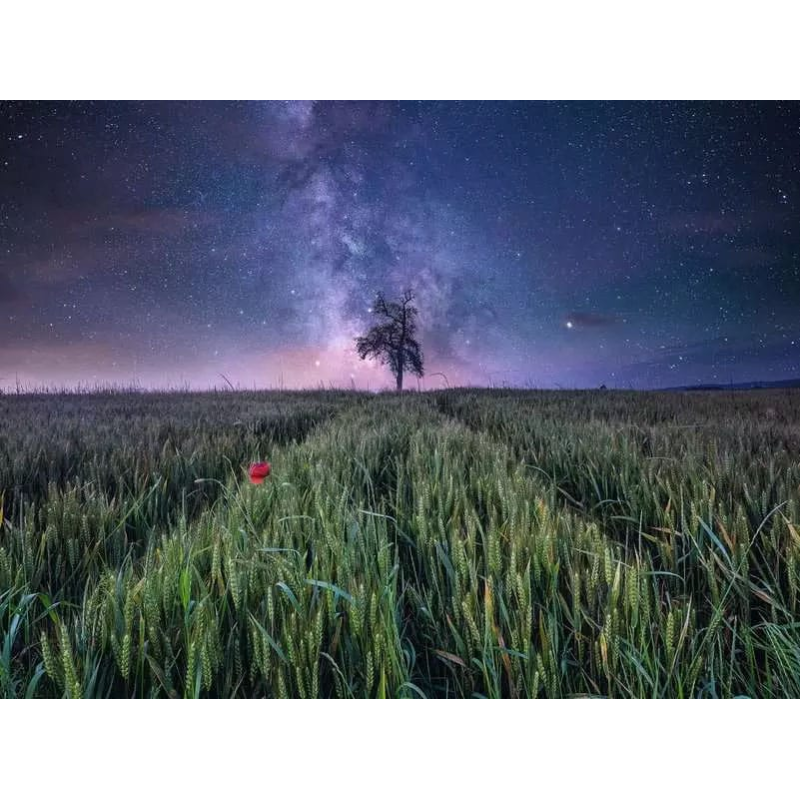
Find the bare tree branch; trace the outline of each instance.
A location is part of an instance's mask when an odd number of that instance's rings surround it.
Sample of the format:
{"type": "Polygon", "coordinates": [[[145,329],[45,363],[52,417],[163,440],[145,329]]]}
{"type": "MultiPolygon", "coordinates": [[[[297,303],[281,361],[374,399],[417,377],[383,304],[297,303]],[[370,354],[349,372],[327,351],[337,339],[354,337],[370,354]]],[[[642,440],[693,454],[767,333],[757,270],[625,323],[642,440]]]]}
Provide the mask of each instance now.
{"type": "Polygon", "coordinates": [[[370,358],[379,360],[381,364],[388,365],[396,379],[397,391],[402,391],[404,373],[408,372],[419,377],[424,376],[424,365],[422,352],[419,344],[415,337],[417,309],[413,304],[415,297],[411,290],[406,290],[398,301],[387,301],[382,292],[378,293],[372,310],[376,316],[386,321],[371,328],[366,335],[356,338],[356,350],[361,359],[370,358]]]}

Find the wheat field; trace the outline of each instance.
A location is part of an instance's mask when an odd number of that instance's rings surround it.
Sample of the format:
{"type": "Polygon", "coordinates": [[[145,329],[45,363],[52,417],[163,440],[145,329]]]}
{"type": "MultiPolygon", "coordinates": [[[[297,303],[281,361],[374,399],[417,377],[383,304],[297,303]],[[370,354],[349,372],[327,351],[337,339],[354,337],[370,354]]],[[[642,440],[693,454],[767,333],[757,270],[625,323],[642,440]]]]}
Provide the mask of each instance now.
{"type": "Polygon", "coordinates": [[[373,395],[346,391],[0,395],[0,697],[139,698],[588,698],[800,697],[800,392],[790,391],[703,393],[563,392],[458,389],[441,392],[373,395]],[[261,486],[248,482],[247,466],[268,459],[273,472],[261,486]]]}

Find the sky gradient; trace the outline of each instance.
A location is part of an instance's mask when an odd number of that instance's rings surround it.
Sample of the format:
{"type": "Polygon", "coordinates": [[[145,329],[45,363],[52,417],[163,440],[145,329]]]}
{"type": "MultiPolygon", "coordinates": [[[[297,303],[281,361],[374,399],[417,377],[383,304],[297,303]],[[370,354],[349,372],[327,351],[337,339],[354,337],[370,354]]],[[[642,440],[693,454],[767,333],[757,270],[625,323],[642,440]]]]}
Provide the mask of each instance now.
{"type": "Polygon", "coordinates": [[[328,385],[376,389],[394,384],[387,368],[357,359],[353,341],[371,322],[369,307],[377,290],[396,296],[407,286],[417,294],[427,375],[420,386],[484,385],[651,388],[686,384],[800,378],[800,103],[599,103],[595,102],[335,103],[296,102],[222,103],[0,103],[0,387],[108,383],[201,388],[226,385],[296,388],[328,385]]]}

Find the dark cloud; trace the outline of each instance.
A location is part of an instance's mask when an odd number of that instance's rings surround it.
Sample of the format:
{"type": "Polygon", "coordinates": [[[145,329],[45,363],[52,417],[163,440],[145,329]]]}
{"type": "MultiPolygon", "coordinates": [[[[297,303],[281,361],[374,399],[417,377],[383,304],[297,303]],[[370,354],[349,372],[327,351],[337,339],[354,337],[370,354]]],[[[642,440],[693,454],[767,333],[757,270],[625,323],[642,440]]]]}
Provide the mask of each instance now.
{"type": "Polygon", "coordinates": [[[665,220],[664,227],[669,232],[689,237],[694,236],[733,234],[741,230],[744,220],[732,214],[723,214],[714,211],[708,212],[672,215],[665,220]]]}
{"type": "Polygon", "coordinates": [[[770,248],[764,247],[743,247],[739,248],[731,248],[726,252],[721,257],[727,265],[738,268],[749,269],[773,265],[779,261],[779,254],[770,248]]]}
{"type": "Polygon", "coordinates": [[[660,229],[664,232],[689,239],[700,239],[732,237],[746,238],[778,231],[783,227],[792,223],[793,215],[787,203],[780,199],[785,196],[781,194],[773,198],[772,208],[757,207],[749,208],[746,213],[720,210],[726,204],[725,197],[715,198],[715,210],[684,212],[667,215],[660,223],[660,229]]]}
{"type": "Polygon", "coordinates": [[[614,315],[586,312],[572,312],[566,316],[564,322],[569,323],[575,328],[607,328],[617,325],[621,321],[619,317],[614,315]]]}
{"type": "Polygon", "coordinates": [[[22,298],[22,292],[14,283],[9,275],[4,274],[0,270],[0,303],[5,304],[10,304],[20,302],[22,298]]]}
{"type": "Polygon", "coordinates": [[[682,344],[665,345],[656,348],[651,358],[633,361],[618,372],[620,379],[637,381],[640,388],[643,382],[663,386],[670,386],[697,383],[727,382],[739,379],[744,364],[746,375],[753,380],[772,380],[785,377],[794,377],[800,374],[800,323],[791,331],[778,334],[751,336],[714,337],[682,344]],[[775,364],[787,364],[776,369],[775,364]]]}

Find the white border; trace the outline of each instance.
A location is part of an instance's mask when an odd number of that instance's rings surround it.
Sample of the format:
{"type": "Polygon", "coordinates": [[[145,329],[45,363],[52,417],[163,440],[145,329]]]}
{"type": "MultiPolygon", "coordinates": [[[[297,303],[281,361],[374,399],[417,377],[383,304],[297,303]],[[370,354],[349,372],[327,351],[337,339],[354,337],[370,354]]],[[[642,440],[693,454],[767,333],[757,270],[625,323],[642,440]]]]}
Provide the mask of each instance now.
{"type": "Polygon", "coordinates": [[[562,0],[555,2],[412,0],[396,3],[360,0],[208,3],[144,0],[128,4],[81,0],[4,4],[0,53],[0,97],[7,99],[792,99],[798,97],[797,5],[786,1],[644,0],[562,0]]]}
{"type": "Polygon", "coordinates": [[[83,798],[285,796],[351,800],[390,797],[586,797],[639,798],[788,796],[795,779],[793,722],[797,703],[792,701],[464,701],[218,701],[184,702],[119,700],[102,702],[22,701],[0,703],[4,797],[47,797],[74,793],[83,798]]]}

